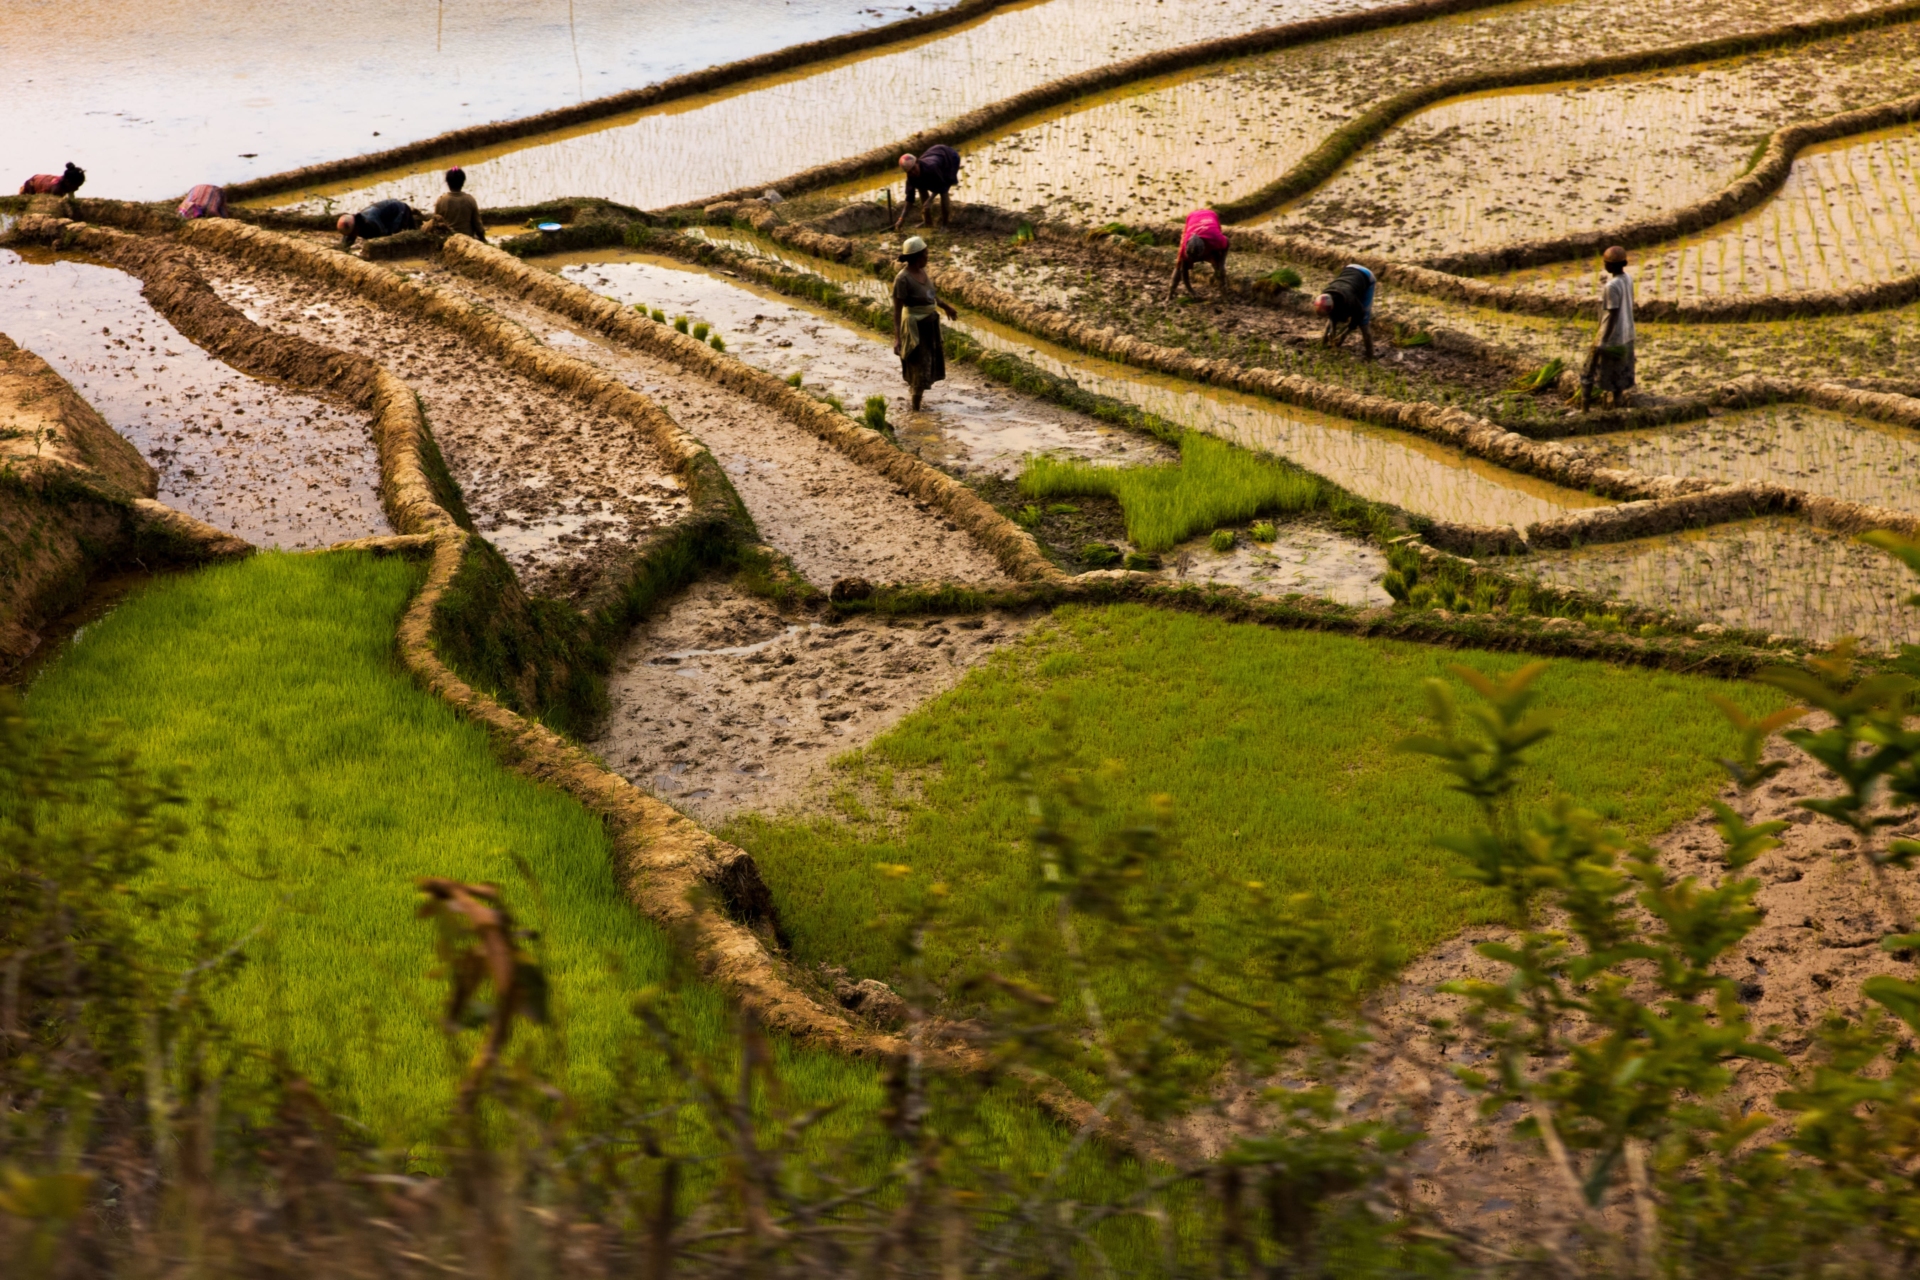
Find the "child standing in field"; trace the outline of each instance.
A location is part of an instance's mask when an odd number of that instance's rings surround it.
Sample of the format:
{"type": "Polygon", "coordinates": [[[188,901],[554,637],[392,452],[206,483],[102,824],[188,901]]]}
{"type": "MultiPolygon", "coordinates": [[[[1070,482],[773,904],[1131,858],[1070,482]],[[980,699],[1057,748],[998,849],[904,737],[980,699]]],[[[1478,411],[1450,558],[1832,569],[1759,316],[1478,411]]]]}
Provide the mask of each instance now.
{"type": "Polygon", "coordinates": [[[1611,395],[1611,405],[1616,408],[1624,406],[1635,384],[1635,326],[1633,306],[1633,280],[1626,272],[1628,257],[1624,247],[1615,245],[1606,249],[1603,260],[1608,277],[1603,289],[1599,329],[1581,378],[1580,404],[1583,412],[1590,408],[1596,388],[1611,395]]]}

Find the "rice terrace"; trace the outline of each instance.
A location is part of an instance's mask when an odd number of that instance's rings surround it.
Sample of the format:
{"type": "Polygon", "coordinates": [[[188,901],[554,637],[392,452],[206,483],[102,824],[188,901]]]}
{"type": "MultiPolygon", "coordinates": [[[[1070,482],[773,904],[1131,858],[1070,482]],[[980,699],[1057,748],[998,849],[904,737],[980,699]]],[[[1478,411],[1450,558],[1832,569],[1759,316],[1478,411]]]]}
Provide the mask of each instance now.
{"type": "Polygon", "coordinates": [[[13,0],[0,224],[0,1276],[187,1277],[1899,1277],[1920,1270],[1920,1],[1872,0],[730,0],[512,0],[292,5],[13,0]]]}

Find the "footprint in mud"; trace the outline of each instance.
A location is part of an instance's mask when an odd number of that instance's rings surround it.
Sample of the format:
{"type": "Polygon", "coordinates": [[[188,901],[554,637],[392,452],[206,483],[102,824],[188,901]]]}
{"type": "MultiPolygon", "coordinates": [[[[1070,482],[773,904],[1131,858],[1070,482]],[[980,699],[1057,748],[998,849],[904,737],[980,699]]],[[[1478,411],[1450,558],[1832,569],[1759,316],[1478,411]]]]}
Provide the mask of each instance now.
{"type": "Polygon", "coordinates": [[[865,744],[1030,627],[1030,618],[1004,613],[937,619],[834,618],[806,613],[782,614],[769,603],[722,583],[703,582],[687,590],[631,638],[619,655],[608,687],[614,704],[607,730],[591,745],[617,772],[706,822],[747,810],[777,810],[805,801],[814,774],[832,758],[865,744]]]}

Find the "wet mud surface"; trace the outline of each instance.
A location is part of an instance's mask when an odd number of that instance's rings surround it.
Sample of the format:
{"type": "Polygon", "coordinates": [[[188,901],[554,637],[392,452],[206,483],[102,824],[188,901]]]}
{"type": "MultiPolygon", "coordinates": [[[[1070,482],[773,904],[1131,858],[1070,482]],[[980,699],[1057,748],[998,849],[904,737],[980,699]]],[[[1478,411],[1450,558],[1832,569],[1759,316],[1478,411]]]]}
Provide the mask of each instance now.
{"type": "Polygon", "coordinates": [[[551,347],[599,366],[655,400],[681,425],[709,447],[735,486],[765,541],[788,555],[805,578],[824,588],[842,577],[862,577],[874,582],[955,581],[983,585],[1007,582],[994,558],[945,517],[772,409],[666,361],[607,341],[553,314],[461,276],[436,271],[435,283],[461,292],[523,325],[551,347]]]}
{"type": "MultiPolygon", "coordinates": [[[[1796,158],[1780,191],[1760,209],[1697,235],[1637,251],[1640,296],[1686,303],[1710,297],[1856,288],[1920,272],[1920,127],[1910,126],[1809,147],[1796,158]]],[[[1601,266],[1582,260],[1498,276],[1502,283],[1533,285],[1552,295],[1592,296],[1601,266]]]]}
{"type": "Polygon", "coordinates": [[[364,355],[385,365],[421,395],[432,431],[480,532],[500,549],[532,592],[576,599],[593,588],[604,568],[688,509],[683,485],[636,428],[544,383],[510,371],[471,341],[421,319],[393,313],[335,287],[196,250],[193,262],[223,299],[265,327],[364,355]]]}
{"type": "MultiPolygon", "coordinates": [[[[1311,17],[1372,6],[1367,0],[1211,0],[1203,5],[1143,0],[1051,0],[998,13],[961,29],[806,74],[772,78],[747,88],[680,103],[573,136],[524,143],[507,152],[468,163],[469,188],[486,204],[519,204],[591,193],[643,208],[668,206],[779,178],[881,145],[1057,78],[1153,51],[1311,17]]],[[[393,196],[417,201],[438,191],[439,164],[408,175],[324,192],[346,208],[393,196]]],[[[963,195],[972,175],[962,170],[963,195]]]]}
{"type": "MultiPolygon", "coordinates": [[[[1075,104],[969,145],[967,199],[1089,222],[1167,220],[1200,205],[1248,195],[1280,176],[1331,133],[1376,103],[1412,85],[1496,67],[1574,60],[1594,55],[1594,27],[1605,24],[1609,53],[1684,43],[1869,7],[1858,3],[1799,4],[1776,0],[1748,3],[1687,0],[1673,5],[1575,3],[1521,4],[1308,46],[1141,84],[1075,104]]],[[[1437,213],[1426,189],[1417,191],[1412,210],[1428,217],[1437,213]]],[[[1657,165],[1661,157],[1649,156],[1632,164],[1657,165]]]]}
{"type": "Polygon", "coordinates": [[[565,266],[561,274],[603,295],[711,324],[731,355],[783,378],[800,373],[804,389],[817,395],[835,395],[856,415],[875,394],[887,399],[887,418],[908,450],[952,474],[1016,476],[1026,456],[1041,453],[1118,465],[1139,465],[1173,456],[1157,442],[1014,392],[958,362],[949,362],[946,380],[930,389],[916,414],[889,342],[882,335],[708,273],[630,257],[565,266]]]}
{"type": "Polygon", "coordinates": [[[1165,554],[1166,576],[1175,580],[1236,587],[1258,595],[1280,597],[1296,594],[1321,598],[1356,607],[1386,607],[1393,602],[1379,582],[1389,568],[1384,554],[1369,544],[1307,522],[1278,524],[1274,541],[1260,544],[1241,531],[1231,551],[1214,551],[1206,538],[1195,538],[1165,554]]]}
{"type": "MultiPolygon", "coordinates": [[[[1859,987],[1867,977],[1909,970],[1876,944],[1892,927],[1890,914],[1843,830],[1791,805],[1795,797],[1837,794],[1838,786],[1825,770],[1776,741],[1769,755],[1794,762],[1765,787],[1743,799],[1730,787],[1719,797],[1754,822],[1786,820],[1782,846],[1762,856],[1746,872],[1764,882],[1754,902],[1766,918],[1727,960],[1723,975],[1735,981],[1755,1027],[1776,1029],[1773,1044],[1788,1058],[1788,1068],[1755,1061],[1741,1065],[1725,1101],[1769,1112],[1772,1096],[1813,1065],[1813,1033],[1828,1010],[1859,1016],[1865,1003],[1859,987]]],[[[1554,1206],[1558,1180],[1534,1143],[1511,1137],[1515,1113],[1484,1120],[1452,1071],[1475,1065],[1470,1049],[1440,1043],[1431,1024],[1438,1018],[1458,1024],[1465,1003],[1435,990],[1438,984],[1467,977],[1502,982],[1509,971],[1474,952],[1475,943],[1507,938],[1499,929],[1470,929],[1401,970],[1400,982],[1369,1006],[1377,1036],[1361,1074],[1348,1086],[1358,1113],[1407,1109],[1431,1136],[1414,1153],[1417,1193],[1449,1222],[1509,1238],[1524,1233],[1545,1206],[1554,1206]]],[[[1724,876],[1723,843],[1705,810],[1653,842],[1670,871],[1712,882],[1724,876]]],[[[1920,821],[1910,821],[1894,830],[1911,838],[1920,821]]]]}
{"type": "Polygon", "coordinates": [[[1903,27],[1682,73],[1478,95],[1438,104],[1398,124],[1318,189],[1267,223],[1274,229],[1409,259],[1610,227],[1691,204],[1720,190],[1743,172],[1754,147],[1775,128],[1911,94],[1920,84],[1920,28],[1903,27]]]}
{"type": "Polygon", "coordinates": [[[1779,405],[1655,431],[1627,432],[1572,443],[1609,466],[1632,467],[1648,474],[1707,478],[1732,483],[1754,482],[1788,484],[1816,494],[1906,511],[1920,511],[1920,432],[1799,405],[1779,405]]]}
{"type": "Polygon", "coordinates": [[[1087,390],[1128,402],[1181,426],[1287,458],[1361,496],[1435,518],[1464,523],[1521,525],[1606,503],[1602,499],[1507,470],[1418,436],[1358,423],[1214,387],[1205,387],[1060,349],[980,319],[962,315],[970,331],[984,343],[1016,352],[1047,372],[1073,379],[1087,390]]]}
{"type": "MultiPolygon", "coordinates": [[[[15,29],[34,37],[0,43],[0,62],[10,85],[33,87],[9,99],[7,136],[0,138],[0,172],[22,177],[71,157],[91,172],[87,193],[133,199],[175,198],[198,181],[232,182],[412,141],[459,127],[527,115],[648,84],[681,73],[908,16],[905,0],[709,0],[699,5],[630,4],[622,0],[491,0],[483,4],[393,4],[380,0],[344,0],[321,7],[262,5],[251,0],[210,0],[192,5],[144,0],[13,0],[6,12],[15,29]]],[[[945,8],[945,0],[917,0],[920,13],[945,8]]]]}
{"type": "Polygon", "coordinates": [[[305,550],[391,531],[378,498],[379,466],[366,413],[244,375],[191,343],[143,299],[139,279],[102,264],[0,250],[0,330],[43,358],[145,456],[158,472],[158,500],[260,546],[305,550]]]}
{"type": "Polygon", "coordinates": [[[702,582],[675,598],[634,634],[619,654],[608,686],[614,706],[606,733],[591,745],[614,770],[707,823],[746,810],[770,811],[793,807],[807,798],[811,779],[832,759],[871,740],[1033,625],[1027,617],[996,613],[951,619],[832,617],[804,613],[782,614],[769,603],[721,583],[702,582]]]}
{"type": "Polygon", "coordinates": [[[1505,565],[1509,571],[1535,576],[1553,586],[1576,589],[1712,622],[1829,643],[1847,634],[1860,637],[1876,650],[1920,641],[1920,612],[1902,603],[1913,591],[1912,574],[1900,563],[1848,535],[1825,532],[1803,521],[1781,517],[1732,524],[1656,538],[1534,555],[1505,565]]]}

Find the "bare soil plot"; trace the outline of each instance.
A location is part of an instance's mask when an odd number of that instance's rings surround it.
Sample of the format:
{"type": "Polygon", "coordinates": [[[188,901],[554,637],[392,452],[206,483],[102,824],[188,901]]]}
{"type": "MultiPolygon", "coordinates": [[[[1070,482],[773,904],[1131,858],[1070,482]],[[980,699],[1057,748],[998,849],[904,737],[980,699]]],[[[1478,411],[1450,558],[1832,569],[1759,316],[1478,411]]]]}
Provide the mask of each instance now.
{"type": "Polygon", "coordinates": [[[1547,583],[1720,623],[1828,643],[1844,635],[1856,635],[1876,649],[1920,641],[1920,612],[1902,603],[1912,592],[1912,577],[1900,563],[1846,535],[1830,533],[1782,516],[1649,539],[1537,554],[1507,565],[1511,570],[1536,576],[1547,583]]]}
{"type": "Polygon", "coordinates": [[[1778,405],[1667,429],[1621,433],[1583,440],[1573,445],[1612,466],[1631,467],[1652,475],[1699,477],[1732,483],[1761,482],[1788,484],[1816,494],[1906,511],[1920,510],[1920,433],[1801,405],[1778,405]]]}
{"type": "Polygon", "coordinates": [[[607,730],[592,746],[618,773],[708,822],[742,810],[788,809],[805,796],[813,775],[835,756],[865,743],[956,681],[971,667],[1028,630],[1028,619],[1000,613],[954,619],[855,617],[831,622],[806,614],[783,615],[770,604],[720,583],[704,582],[684,592],[631,637],[619,654],[608,686],[614,705],[607,730]]]}
{"type": "Polygon", "coordinates": [[[770,408],[660,358],[614,344],[557,315],[462,276],[436,271],[433,279],[443,287],[460,291],[523,325],[549,345],[597,365],[660,403],[679,423],[709,447],[735,486],[766,542],[789,555],[804,577],[824,587],[843,577],[863,577],[876,582],[956,581],[984,585],[1007,582],[994,557],[944,516],[770,408]]]}
{"type": "MultiPolygon", "coordinates": [[[[965,28],[807,73],[767,78],[733,90],[677,103],[568,136],[523,142],[467,164],[471,191],[490,204],[520,204],[593,193],[644,208],[666,206],[781,177],[883,144],[1060,77],[1141,54],[1286,22],[1370,6],[1355,0],[1214,0],[1203,7],[1152,0],[1055,0],[1003,11],[965,28]]],[[[392,196],[419,202],[439,192],[441,163],[404,176],[324,192],[345,208],[392,196]]]]}
{"type": "Polygon", "coordinates": [[[1733,4],[1686,0],[1670,5],[1610,5],[1591,0],[1562,4],[1522,4],[1345,38],[1130,86],[1018,124],[997,136],[969,144],[963,191],[970,200],[1084,221],[1159,221],[1182,216],[1195,206],[1246,195],[1276,179],[1336,130],[1377,102],[1413,85],[1496,67],[1575,60],[1596,53],[1592,32],[1604,23],[1609,53],[1667,46],[1872,7],[1851,2],[1802,5],[1773,0],[1733,4]]]}
{"type": "MultiPolygon", "coordinates": [[[[1920,127],[1909,126],[1810,147],[1794,160],[1781,191],[1763,207],[1706,232],[1636,252],[1640,296],[1686,302],[1708,297],[1854,288],[1920,272],[1920,127]]],[[[1598,264],[1585,260],[1510,273],[1500,278],[1503,283],[1534,284],[1549,293],[1585,296],[1595,292],[1598,264]]]]}
{"type": "Polygon", "coordinates": [[[139,279],[116,269],[76,259],[28,258],[0,249],[0,329],[43,358],[147,458],[158,474],[158,500],[260,546],[307,549],[390,531],[378,497],[378,463],[366,413],[244,375],[195,346],[145,301],[139,279]]]}
{"type": "Polygon", "coordinates": [[[198,251],[194,261],[217,293],[259,325],[373,357],[407,381],[423,399],[431,428],[480,532],[499,548],[531,591],[576,599],[588,593],[605,567],[686,509],[684,486],[636,429],[534,378],[510,371],[471,341],[415,317],[392,313],[345,290],[198,251]]]}
{"type": "Polygon", "coordinates": [[[1165,558],[1174,579],[1235,587],[1259,595],[1279,597],[1296,594],[1325,598],[1344,604],[1363,607],[1386,607],[1393,602],[1380,583],[1389,566],[1383,553],[1370,544],[1305,521],[1278,524],[1273,542],[1262,543],[1240,536],[1229,551],[1216,551],[1205,538],[1197,538],[1176,548],[1165,558]]]}
{"type": "Polygon", "coordinates": [[[1756,143],[1778,126],[1912,94],[1920,81],[1920,29],[1907,26],[1716,66],[1689,73],[1490,93],[1441,103],[1401,123],[1322,186],[1268,222],[1272,228],[1409,259],[1607,227],[1694,203],[1740,176],[1756,143]]]}

